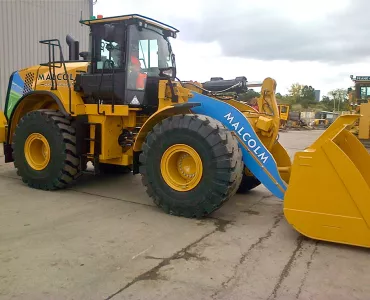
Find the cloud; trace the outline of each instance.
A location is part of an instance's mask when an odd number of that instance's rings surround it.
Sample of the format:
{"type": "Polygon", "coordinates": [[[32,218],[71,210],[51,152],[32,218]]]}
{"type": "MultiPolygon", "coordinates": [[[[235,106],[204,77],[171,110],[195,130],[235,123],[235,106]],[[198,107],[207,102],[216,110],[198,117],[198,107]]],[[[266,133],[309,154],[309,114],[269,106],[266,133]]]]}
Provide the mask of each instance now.
{"type": "Polygon", "coordinates": [[[205,1],[196,8],[202,11],[202,18],[191,19],[178,17],[172,21],[181,29],[180,38],[185,41],[198,42],[217,42],[220,46],[224,56],[264,60],[314,61],[332,64],[356,63],[370,58],[370,23],[368,17],[370,6],[370,0],[334,1],[328,0],[314,1],[294,1],[277,1],[280,5],[274,5],[268,1],[264,1],[265,4],[255,5],[250,1],[224,0],[205,1]],[[322,6],[325,1],[326,7],[322,6]]]}
{"type": "Polygon", "coordinates": [[[262,1],[248,0],[188,0],[185,6],[182,1],[173,1],[170,6],[166,0],[141,0],[139,11],[137,5],[137,1],[107,0],[98,0],[95,11],[108,15],[138,13],[162,20],[180,29],[179,39],[189,42],[210,43],[214,42],[220,45],[222,55],[230,57],[264,60],[313,61],[331,64],[346,64],[366,61],[370,59],[370,22],[368,16],[370,9],[370,0],[266,0],[262,1]],[[118,11],[124,2],[122,11],[118,11]]]}
{"type": "Polygon", "coordinates": [[[177,39],[172,41],[176,57],[179,77],[183,80],[194,80],[205,81],[212,77],[219,76],[229,79],[245,75],[249,81],[262,80],[266,77],[272,77],[278,81],[277,91],[285,94],[292,83],[296,82],[311,85],[320,90],[322,95],[335,88],[347,88],[352,85],[349,75],[369,75],[370,38],[368,38],[370,29],[367,13],[370,9],[370,0],[266,0],[262,1],[250,0],[187,0],[186,4],[179,0],[173,0],[169,6],[168,0],[140,0],[140,7],[137,0],[98,0],[93,13],[108,16],[137,13],[154,18],[178,28],[180,32],[177,39]]]}

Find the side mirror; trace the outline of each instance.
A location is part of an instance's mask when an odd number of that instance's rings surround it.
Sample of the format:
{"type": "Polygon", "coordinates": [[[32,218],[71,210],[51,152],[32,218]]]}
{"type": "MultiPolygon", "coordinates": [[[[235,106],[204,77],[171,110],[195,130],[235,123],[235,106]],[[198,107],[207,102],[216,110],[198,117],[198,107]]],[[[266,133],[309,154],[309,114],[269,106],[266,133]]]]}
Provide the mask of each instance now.
{"type": "Polygon", "coordinates": [[[84,62],[85,61],[89,60],[90,56],[89,58],[90,54],[90,52],[84,51],[85,52],[81,52],[80,51],[79,56],[83,58],[84,62]]]}
{"type": "Polygon", "coordinates": [[[104,40],[109,42],[113,42],[114,41],[115,33],[115,26],[110,24],[105,24],[104,27],[104,40]]]}

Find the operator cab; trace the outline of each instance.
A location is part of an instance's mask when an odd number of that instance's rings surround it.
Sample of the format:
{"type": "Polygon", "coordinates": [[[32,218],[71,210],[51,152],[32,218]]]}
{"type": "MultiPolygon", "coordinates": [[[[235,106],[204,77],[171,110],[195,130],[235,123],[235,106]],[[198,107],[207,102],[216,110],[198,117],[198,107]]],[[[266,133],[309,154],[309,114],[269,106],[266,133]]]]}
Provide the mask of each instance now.
{"type": "MultiPolygon", "coordinates": [[[[354,95],[356,99],[352,99],[354,100],[354,104],[360,105],[362,103],[367,103],[370,99],[370,76],[358,76],[354,77],[352,74],[351,77],[352,80],[355,84],[355,95],[354,95]]],[[[348,92],[352,92],[351,88],[350,90],[349,88],[348,92]]]]}
{"type": "Polygon", "coordinates": [[[174,79],[176,75],[175,58],[169,41],[170,37],[176,38],[177,29],[155,20],[138,15],[126,15],[126,16],[103,18],[82,21],[80,22],[90,27],[90,44],[89,67],[86,73],[79,74],[76,78],[75,90],[83,92],[86,103],[114,104],[126,105],[154,110],[158,107],[158,84],[160,79],[174,79]]]}
{"type": "Polygon", "coordinates": [[[367,82],[357,82],[355,88],[357,93],[356,96],[359,104],[362,103],[367,103],[370,98],[370,83],[369,81],[367,82]]]}

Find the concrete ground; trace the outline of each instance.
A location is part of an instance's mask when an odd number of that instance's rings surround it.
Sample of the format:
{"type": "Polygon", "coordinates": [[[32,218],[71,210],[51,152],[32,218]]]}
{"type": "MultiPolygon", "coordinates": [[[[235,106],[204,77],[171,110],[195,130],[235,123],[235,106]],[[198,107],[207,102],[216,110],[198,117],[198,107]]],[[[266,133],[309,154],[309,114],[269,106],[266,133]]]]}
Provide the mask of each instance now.
{"type": "MultiPolygon", "coordinates": [[[[27,188],[16,175],[12,165],[0,164],[0,299],[164,299],[226,299],[313,299],[317,300],[370,299],[370,250],[310,240],[302,237],[287,224],[282,213],[282,203],[263,187],[259,187],[245,196],[237,195],[207,220],[192,220],[167,215],[155,207],[144,191],[139,176],[95,177],[86,176],[78,185],[70,189],[56,192],[44,192],[27,188]]],[[[319,131],[292,132],[280,133],[280,139],[291,155],[308,145],[318,137],[319,131]]]]}

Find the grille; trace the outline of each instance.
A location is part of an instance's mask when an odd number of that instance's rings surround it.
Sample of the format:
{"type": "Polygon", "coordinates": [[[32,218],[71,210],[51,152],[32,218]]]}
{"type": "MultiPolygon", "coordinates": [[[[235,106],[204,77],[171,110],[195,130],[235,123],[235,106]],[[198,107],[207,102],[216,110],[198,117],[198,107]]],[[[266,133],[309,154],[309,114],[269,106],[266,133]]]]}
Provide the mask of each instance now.
{"type": "Polygon", "coordinates": [[[32,91],[33,90],[32,86],[33,86],[34,77],[34,73],[33,73],[30,72],[26,74],[25,79],[25,83],[23,91],[23,95],[32,91]]]}

